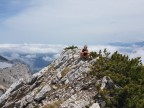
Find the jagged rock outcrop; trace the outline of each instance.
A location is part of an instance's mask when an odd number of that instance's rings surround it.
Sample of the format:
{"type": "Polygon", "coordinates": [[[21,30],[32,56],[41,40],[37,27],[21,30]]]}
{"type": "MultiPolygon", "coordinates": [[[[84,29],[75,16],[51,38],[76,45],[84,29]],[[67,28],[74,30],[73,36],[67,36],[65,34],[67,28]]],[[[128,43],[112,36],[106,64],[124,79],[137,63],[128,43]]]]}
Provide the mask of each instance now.
{"type": "Polygon", "coordinates": [[[0,96],[6,91],[6,88],[7,90],[10,86],[11,85],[17,81],[22,78],[26,80],[30,80],[28,79],[32,76],[31,75],[29,68],[28,69],[27,65],[19,63],[16,63],[18,64],[14,64],[12,67],[8,67],[1,69],[0,70],[0,86],[1,84],[0,89],[0,93],[1,91],[0,96]]]}
{"type": "MultiPolygon", "coordinates": [[[[89,107],[94,108],[92,107],[97,106],[99,108],[99,105],[94,98],[98,93],[98,91],[95,85],[96,85],[97,79],[93,76],[90,74],[90,70],[91,66],[95,61],[94,59],[89,61],[80,59],[79,54],[80,50],[78,49],[68,49],[70,50],[65,50],[61,53],[60,57],[52,62],[49,66],[44,68],[39,72],[33,75],[31,79],[27,81],[23,80],[21,80],[14,84],[9,88],[5,94],[0,97],[0,107],[5,108],[50,108],[48,107],[55,108],[84,108],[89,107]]],[[[105,83],[106,82],[101,79],[100,83],[101,82],[105,83]]],[[[106,86],[102,86],[102,90],[104,87],[106,86]]],[[[103,84],[101,85],[105,85],[107,84],[103,84]]]]}

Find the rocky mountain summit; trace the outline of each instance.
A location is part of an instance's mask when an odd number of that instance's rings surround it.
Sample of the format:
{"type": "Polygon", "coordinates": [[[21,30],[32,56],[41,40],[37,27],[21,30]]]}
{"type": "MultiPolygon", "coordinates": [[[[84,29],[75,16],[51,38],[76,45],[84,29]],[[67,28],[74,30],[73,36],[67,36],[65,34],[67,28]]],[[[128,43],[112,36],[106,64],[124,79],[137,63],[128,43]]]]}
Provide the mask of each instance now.
{"type": "Polygon", "coordinates": [[[13,64],[11,62],[11,67],[0,68],[0,96],[14,83],[18,81],[19,79],[23,78],[27,80],[31,77],[31,74],[29,68],[28,69],[27,65],[19,63],[13,64]]]}
{"type": "Polygon", "coordinates": [[[44,68],[39,72],[33,75],[31,79],[29,80],[21,79],[15,83],[11,85],[9,89],[0,97],[0,107],[3,108],[89,108],[87,107],[93,108],[97,108],[104,107],[105,103],[101,98],[98,91],[99,91],[96,85],[100,85],[99,89],[103,90],[106,87],[110,88],[114,86],[115,88],[116,86],[110,78],[106,76],[101,79],[96,79],[95,76],[91,75],[90,73],[91,67],[95,62],[97,58],[90,60],[81,60],[79,56],[80,49],[74,48],[76,49],[69,49],[65,50],[61,53],[60,57],[55,60],[48,66],[44,68]]]}

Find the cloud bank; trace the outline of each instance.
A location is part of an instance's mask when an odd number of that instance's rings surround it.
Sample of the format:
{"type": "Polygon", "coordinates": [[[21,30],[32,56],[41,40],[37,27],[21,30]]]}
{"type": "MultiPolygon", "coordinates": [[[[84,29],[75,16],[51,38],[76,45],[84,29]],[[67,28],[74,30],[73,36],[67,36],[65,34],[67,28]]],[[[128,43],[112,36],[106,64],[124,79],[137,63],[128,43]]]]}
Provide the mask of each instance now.
{"type": "Polygon", "coordinates": [[[63,48],[67,46],[63,45],[56,45],[40,44],[28,44],[24,43],[26,44],[0,44],[0,54],[10,60],[15,61],[20,61],[25,63],[28,64],[32,71],[37,71],[46,66],[52,62],[52,60],[56,59],[59,55],[59,54],[63,49],[63,48]]]}
{"type": "MultiPolygon", "coordinates": [[[[9,59],[10,60],[19,60],[29,65],[32,70],[33,71],[37,71],[46,66],[50,64],[54,59],[58,58],[58,57],[64,48],[68,46],[64,45],[57,45],[39,44],[0,44],[0,54],[5,57],[9,59]]],[[[108,51],[112,53],[116,51],[118,51],[123,54],[129,55],[130,59],[131,58],[141,57],[142,62],[144,63],[144,47],[130,46],[124,47],[120,46],[102,45],[89,45],[88,47],[89,51],[94,51],[99,52],[99,50],[104,50],[106,47],[107,51],[108,51]]],[[[83,47],[84,46],[78,45],[78,46],[81,50],[83,47]]]]}
{"type": "MultiPolygon", "coordinates": [[[[17,53],[22,53],[33,54],[42,53],[40,54],[51,53],[58,53],[65,47],[67,46],[65,45],[56,45],[42,44],[0,44],[0,53],[6,52],[17,53]]],[[[29,57],[28,55],[27,57],[29,57]]]]}
{"type": "MultiPolygon", "coordinates": [[[[9,59],[20,59],[20,54],[26,54],[22,56],[25,58],[30,59],[34,59],[36,58],[38,54],[44,54],[42,55],[49,54],[51,55],[51,57],[49,56],[43,56],[42,59],[46,61],[51,61],[53,59],[57,58],[61,52],[66,46],[67,48],[67,45],[57,45],[41,44],[0,44],[0,54],[6,54],[10,55],[9,59]]],[[[104,50],[106,48],[109,52],[114,53],[112,52],[118,51],[124,54],[127,54],[131,56],[129,57],[140,57],[144,58],[143,54],[144,52],[144,47],[130,46],[126,46],[128,47],[124,46],[124,47],[120,46],[104,45],[90,45],[88,46],[89,50],[90,51],[94,51],[98,52],[100,50],[104,50]]],[[[84,46],[78,45],[78,46],[81,50],[83,47],[84,46]]]]}

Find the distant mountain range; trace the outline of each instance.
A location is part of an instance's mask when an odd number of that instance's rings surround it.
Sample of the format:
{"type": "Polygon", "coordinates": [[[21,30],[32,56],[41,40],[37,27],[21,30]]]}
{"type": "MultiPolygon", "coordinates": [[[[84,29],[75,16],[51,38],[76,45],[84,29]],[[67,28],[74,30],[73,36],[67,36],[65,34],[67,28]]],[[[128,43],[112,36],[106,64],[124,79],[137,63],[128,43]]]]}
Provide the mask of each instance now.
{"type": "Polygon", "coordinates": [[[0,68],[12,67],[12,62],[8,60],[8,59],[0,55],[0,68]]]}
{"type": "Polygon", "coordinates": [[[0,55],[0,62],[8,62],[9,60],[0,55]]]}
{"type": "Polygon", "coordinates": [[[2,66],[0,61],[0,64],[0,68],[8,67],[10,67],[6,65],[6,63],[14,63],[14,64],[18,62],[20,62],[20,63],[28,65],[32,73],[38,72],[39,70],[48,65],[49,65],[54,58],[53,56],[56,54],[50,54],[52,53],[46,54],[48,53],[44,54],[23,54],[19,53],[18,56],[19,57],[16,57],[12,58],[10,53],[5,53],[7,54],[3,54],[4,56],[12,60],[9,60],[1,56],[0,60],[1,61],[3,61],[2,64],[3,64],[2,66]],[[5,67],[4,65],[5,64],[5,67]]]}
{"type": "Polygon", "coordinates": [[[142,47],[144,47],[144,41],[140,42],[136,42],[135,45],[142,47]]]}
{"type": "Polygon", "coordinates": [[[131,46],[144,47],[144,41],[140,41],[142,42],[133,42],[129,43],[121,42],[117,42],[109,43],[109,45],[115,46],[119,46],[128,47],[129,46],[130,47],[131,46]]]}

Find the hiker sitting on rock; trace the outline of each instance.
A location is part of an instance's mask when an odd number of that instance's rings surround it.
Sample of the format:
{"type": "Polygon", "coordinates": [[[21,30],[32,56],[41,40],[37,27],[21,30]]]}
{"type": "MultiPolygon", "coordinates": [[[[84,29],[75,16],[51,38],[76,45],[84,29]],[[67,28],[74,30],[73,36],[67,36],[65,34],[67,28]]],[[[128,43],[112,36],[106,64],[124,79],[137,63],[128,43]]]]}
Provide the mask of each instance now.
{"type": "Polygon", "coordinates": [[[87,46],[86,44],[80,53],[80,57],[83,58],[89,59],[90,54],[87,48],[87,46]]]}

